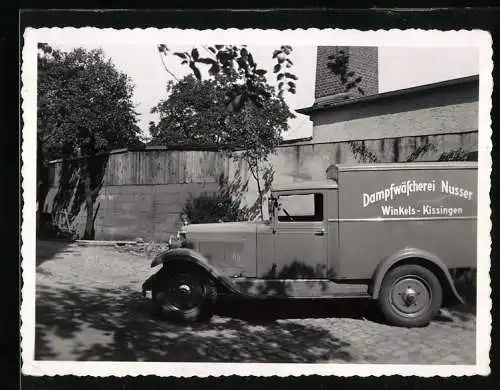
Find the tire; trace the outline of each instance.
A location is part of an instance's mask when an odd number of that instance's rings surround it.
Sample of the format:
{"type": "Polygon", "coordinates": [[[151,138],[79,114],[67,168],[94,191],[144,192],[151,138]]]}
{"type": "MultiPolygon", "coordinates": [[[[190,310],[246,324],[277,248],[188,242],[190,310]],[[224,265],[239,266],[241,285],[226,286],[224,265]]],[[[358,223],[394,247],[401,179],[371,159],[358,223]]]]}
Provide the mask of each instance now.
{"type": "Polygon", "coordinates": [[[404,327],[419,327],[426,326],[435,316],[438,312],[441,306],[443,298],[443,293],[440,281],[432,271],[422,266],[414,264],[409,264],[396,267],[387,273],[383,280],[379,296],[379,302],[380,308],[386,319],[393,325],[404,327]]]}
{"type": "Polygon", "coordinates": [[[207,275],[199,271],[191,269],[175,269],[177,270],[168,271],[152,292],[152,297],[158,314],[175,321],[189,323],[209,321],[213,314],[213,307],[217,296],[217,292],[214,284],[207,275]]]}

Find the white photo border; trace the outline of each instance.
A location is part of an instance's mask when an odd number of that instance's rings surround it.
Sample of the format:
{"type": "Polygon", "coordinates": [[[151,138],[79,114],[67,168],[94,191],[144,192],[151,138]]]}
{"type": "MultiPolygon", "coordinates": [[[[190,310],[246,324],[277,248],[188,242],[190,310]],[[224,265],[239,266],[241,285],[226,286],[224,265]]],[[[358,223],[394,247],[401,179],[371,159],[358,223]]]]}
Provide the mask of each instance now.
{"type": "Polygon", "coordinates": [[[22,184],[23,204],[21,229],[22,243],[21,253],[22,259],[21,347],[22,371],[25,375],[129,376],[147,375],[187,377],[227,376],[231,375],[252,376],[297,376],[306,375],[369,376],[395,375],[428,377],[435,376],[455,376],[486,375],[490,373],[489,360],[491,325],[491,295],[490,279],[491,221],[490,197],[491,151],[491,97],[493,85],[492,39],[488,32],[479,30],[442,31],[436,30],[385,30],[369,31],[330,29],[306,29],[284,30],[252,29],[222,29],[206,30],[184,29],[110,29],[65,27],[61,28],[27,28],[24,32],[24,45],[22,49],[22,88],[22,118],[24,126],[22,130],[22,184]],[[217,43],[268,45],[287,43],[296,46],[389,46],[412,47],[477,47],[479,54],[478,199],[477,279],[477,284],[476,365],[405,365],[383,364],[329,364],[203,363],[42,361],[34,359],[35,324],[36,226],[36,177],[37,73],[37,42],[76,43],[81,44],[94,42],[141,44],[145,42],[166,43],[173,41],[178,45],[186,44],[217,43]]]}

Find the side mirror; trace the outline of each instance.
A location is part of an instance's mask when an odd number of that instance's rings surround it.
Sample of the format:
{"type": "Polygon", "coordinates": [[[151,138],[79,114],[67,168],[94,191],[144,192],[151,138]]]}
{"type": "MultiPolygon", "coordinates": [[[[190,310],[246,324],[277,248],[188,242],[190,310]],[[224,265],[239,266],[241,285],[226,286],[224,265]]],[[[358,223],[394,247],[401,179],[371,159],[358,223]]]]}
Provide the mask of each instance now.
{"type": "Polygon", "coordinates": [[[270,221],[272,223],[273,227],[273,234],[276,233],[275,224],[276,226],[276,212],[278,205],[278,198],[276,197],[271,196],[269,199],[268,205],[268,209],[270,221]]]}
{"type": "Polygon", "coordinates": [[[269,198],[268,203],[268,211],[269,219],[273,220],[272,219],[274,214],[273,199],[271,198],[269,198]]]}
{"type": "Polygon", "coordinates": [[[270,196],[272,197],[269,198],[268,207],[269,215],[272,216],[274,216],[274,212],[275,210],[278,206],[278,198],[270,196]]]}

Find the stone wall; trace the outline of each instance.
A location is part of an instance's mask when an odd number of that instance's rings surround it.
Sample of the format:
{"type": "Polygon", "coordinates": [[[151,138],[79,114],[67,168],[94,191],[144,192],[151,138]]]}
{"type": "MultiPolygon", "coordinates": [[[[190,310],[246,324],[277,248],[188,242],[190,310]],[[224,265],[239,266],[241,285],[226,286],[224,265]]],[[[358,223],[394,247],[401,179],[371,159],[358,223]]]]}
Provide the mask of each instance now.
{"type": "MultiPolygon", "coordinates": [[[[197,196],[204,192],[215,192],[218,187],[216,183],[178,183],[174,184],[152,185],[134,185],[106,186],[101,189],[97,201],[100,205],[95,224],[95,237],[99,240],[133,240],[140,237],[145,240],[158,242],[167,240],[171,234],[175,234],[181,225],[180,214],[183,206],[190,196],[197,196]]],[[[77,226],[82,226],[83,219],[77,226]]]]}

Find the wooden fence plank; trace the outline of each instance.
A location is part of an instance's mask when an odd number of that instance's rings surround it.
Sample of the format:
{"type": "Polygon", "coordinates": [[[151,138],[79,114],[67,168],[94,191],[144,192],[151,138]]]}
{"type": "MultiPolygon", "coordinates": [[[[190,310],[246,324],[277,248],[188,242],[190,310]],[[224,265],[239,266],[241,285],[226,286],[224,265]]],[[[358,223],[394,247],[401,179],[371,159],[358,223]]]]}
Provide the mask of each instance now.
{"type": "MultiPolygon", "coordinates": [[[[215,151],[195,150],[146,150],[109,154],[106,170],[103,175],[103,185],[108,186],[139,185],[157,185],[187,183],[203,183],[215,181],[221,173],[226,173],[227,167],[227,158],[215,151]]],[[[57,186],[61,175],[62,162],[54,162],[50,168],[50,180],[53,187],[57,186]]]]}

